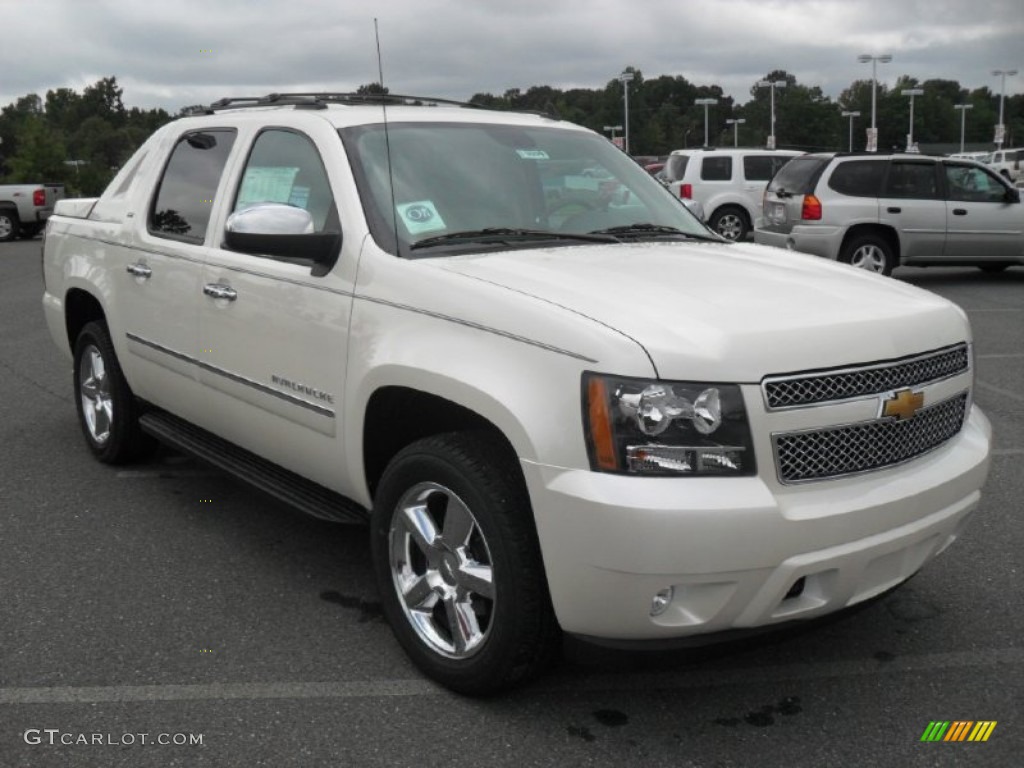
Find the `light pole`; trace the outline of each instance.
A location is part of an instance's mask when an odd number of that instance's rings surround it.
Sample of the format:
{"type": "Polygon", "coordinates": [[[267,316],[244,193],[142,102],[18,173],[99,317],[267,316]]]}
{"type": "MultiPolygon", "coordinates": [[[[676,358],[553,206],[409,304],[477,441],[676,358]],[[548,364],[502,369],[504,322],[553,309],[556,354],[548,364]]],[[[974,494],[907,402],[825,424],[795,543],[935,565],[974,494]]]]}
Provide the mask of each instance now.
{"type": "Polygon", "coordinates": [[[965,144],[965,121],[966,111],[973,108],[973,104],[954,104],[954,109],[961,111],[960,154],[964,154],[965,144]]]}
{"type": "Polygon", "coordinates": [[[616,142],[616,131],[621,131],[624,127],[621,125],[615,125],[609,126],[607,125],[602,128],[606,132],[610,132],[610,139],[613,144],[617,143],[616,142]]]}
{"type": "Polygon", "coordinates": [[[634,79],[634,72],[624,71],[617,77],[623,85],[624,109],[624,137],[623,148],[628,155],[630,153],[629,138],[629,117],[628,94],[628,83],[634,79]]]}
{"type": "Polygon", "coordinates": [[[734,128],[734,147],[738,147],[738,125],[743,124],[747,121],[742,118],[737,119],[726,119],[726,125],[731,124],[734,128]]]}
{"type": "Polygon", "coordinates": [[[704,147],[708,146],[709,131],[708,120],[708,112],[709,106],[718,104],[718,99],[712,98],[703,98],[701,99],[695,99],[694,104],[700,106],[704,106],[704,147]]]}
{"type": "Polygon", "coordinates": [[[907,136],[907,144],[906,151],[909,152],[913,151],[914,103],[914,97],[919,96],[924,94],[924,90],[920,88],[913,88],[909,89],[902,89],[901,94],[905,96],[909,96],[910,100],[909,130],[907,136]]]}
{"type": "Polygon", "coordinates": [[[877,74],[877,63],[887,63],[892,61],[892,54],[887,54],[875,55],[863,54],[857,57],[860,63],[866,63],[870,61],[872,64],[872,93],[871,126],[868,132],[867,151],[877,152],[876,102],[877,74]]]}
{"type": "Polygon", "coordinates": [[[1001,77],[1001,86],[999,108],[999,122],[996,128],[994,143],[997,145],[997,149],[1002,149],[1005,134],[1004,115],[1005,82],[1007,76],[1015,76],[1019,72],[1016,70],[992,70],[992,76],[1001,77]]]}
{"type": "Polygon", "coordinates": [[[849,117],[849,144],[848,151],[852,153],[852,146],[853,126],[854,118],[861,115],[860,111],[842,111],[841,114],[844,117],[849,117]]]}
{"type": "Polygon", "coordinates": [[[767,148],[771,149],[775,149],[776,145],[775,132],[775,118],[774,95],[775,88],[783,88],[787,85],[785,80],[776,80],[774,81],[762,80],[757,83],[758,87],[770,87],[770,134],[768,137],[767,148]]]}

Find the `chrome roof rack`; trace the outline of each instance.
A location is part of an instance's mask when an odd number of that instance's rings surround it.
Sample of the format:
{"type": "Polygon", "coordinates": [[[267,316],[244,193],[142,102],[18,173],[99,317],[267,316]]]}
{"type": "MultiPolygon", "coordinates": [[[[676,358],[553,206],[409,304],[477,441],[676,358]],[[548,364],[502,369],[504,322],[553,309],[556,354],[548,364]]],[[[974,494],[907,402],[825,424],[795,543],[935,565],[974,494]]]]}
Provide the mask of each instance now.
{"type": "Polygon", "coordinates": [[[426,106],[449,105],[472,108],[481,108],[481,105],[434,97],[401,95],[386,93],[324,92],[311,93],[274,93],[264,96],[254,97],[226,97],[213,102],[207,106],[197,106],[186,109],[185,115],[213,114],[224,110],[274,106],[289,106],[302,109],[326,109],[328,104],[407,106],[426,106]]]}

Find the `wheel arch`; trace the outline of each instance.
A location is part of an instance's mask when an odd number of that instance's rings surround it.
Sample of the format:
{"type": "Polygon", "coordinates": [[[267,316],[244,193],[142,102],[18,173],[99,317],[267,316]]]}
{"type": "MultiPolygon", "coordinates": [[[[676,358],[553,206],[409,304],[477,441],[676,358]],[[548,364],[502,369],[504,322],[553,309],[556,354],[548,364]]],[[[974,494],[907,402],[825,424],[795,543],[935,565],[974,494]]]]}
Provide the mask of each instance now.
{"type": "Polygon", "coordinates": [[[106,322],[106,314],[100,302],[92,293],[80,288],[72,288],[66,293],[64,302],[65,314],[65,326],[69,345],[73,349],[76,341],[83,327],[88,323],[94,321],[106,322]]]}
{"type": "Polygon", "coordinates": [[[852,241],[859,237],[870,235],[878,237],[884,240],[892,250],[894,266],[899,266],[901,262],[901,246],[898,234],[894,228],[879,224],[866,223],[851,226],[844,235],[839,251],[840,256],[852,241]]]}

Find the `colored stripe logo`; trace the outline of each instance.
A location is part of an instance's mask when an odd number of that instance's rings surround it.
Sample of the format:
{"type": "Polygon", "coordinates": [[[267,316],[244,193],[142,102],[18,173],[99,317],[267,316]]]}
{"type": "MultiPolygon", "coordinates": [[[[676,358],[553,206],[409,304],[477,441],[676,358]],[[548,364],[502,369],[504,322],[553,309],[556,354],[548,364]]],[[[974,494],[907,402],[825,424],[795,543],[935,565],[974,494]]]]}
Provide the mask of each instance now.
{"type": "Polygon", "coordinates": [[[997,724],[997,721],[930,721],[920,739],[924,742],[936,742],[940,741],[953,742],[983,742],[988,740],[997,724]]]}

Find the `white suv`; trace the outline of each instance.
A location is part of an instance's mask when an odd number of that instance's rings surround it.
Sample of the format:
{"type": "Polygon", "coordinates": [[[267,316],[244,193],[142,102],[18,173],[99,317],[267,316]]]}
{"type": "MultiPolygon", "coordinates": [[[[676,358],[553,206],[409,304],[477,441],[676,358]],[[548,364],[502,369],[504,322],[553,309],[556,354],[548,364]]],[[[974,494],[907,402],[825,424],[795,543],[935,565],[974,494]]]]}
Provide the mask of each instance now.
{"type": "Polygon", "coordinates": [[[778,170],[793,157],[802,154],[798,151],[738,148],[734,149],[693,149],[677,150],[671,153],[663,170],[663,181],[681,200],[698,200],[707,214],[709,226],[725,238],[743,242],[761,214],[762,197],[768,183],[778,170]]]}

